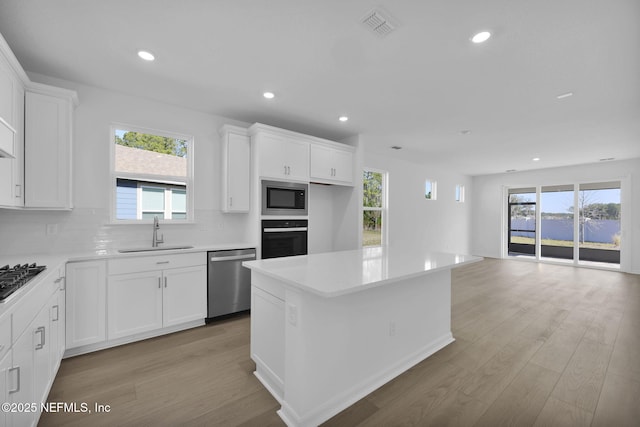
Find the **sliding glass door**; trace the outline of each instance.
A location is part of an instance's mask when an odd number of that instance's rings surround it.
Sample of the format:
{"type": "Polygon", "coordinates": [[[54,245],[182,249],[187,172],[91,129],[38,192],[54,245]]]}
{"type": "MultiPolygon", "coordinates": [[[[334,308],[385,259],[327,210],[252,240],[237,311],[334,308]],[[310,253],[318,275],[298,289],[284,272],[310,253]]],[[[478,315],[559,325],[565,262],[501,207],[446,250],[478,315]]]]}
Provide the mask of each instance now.
{"type": "Polygon", "coordinates": [[[579,260],[586,262],[620,263],[620,248],[621,236],[620,213],[621,209],[620,182],[606,182],[602,183],[580,184],[579,189],[578,207],[579,211],[579,260]]]}
{"type": "Polygon", "coordinates": [[[559,185],[557,186],[546,186],[541,188],[540,204],[541,216],[541,257],[569,260],[574,260],[574,185],[559,185]]]}
{"type": "Polygon", "coordinates": [[[522,188],[520,189],[509,189],[508,214],[509,214],[508,235],[508,251],[509,255],[518,256],[536,256],[536,188],[522,188]]]}
{"type": "Polygon", "coordinates": [[[580,264],[606,263],[607,265],[620,264],[621,222],[621,183],[618,181],[580,184],[571,184],[524,188],[514,188],[508,190],[508,255],[513,256],[526,256],[542,259],[564,260],[568,262],[580,264]]]}

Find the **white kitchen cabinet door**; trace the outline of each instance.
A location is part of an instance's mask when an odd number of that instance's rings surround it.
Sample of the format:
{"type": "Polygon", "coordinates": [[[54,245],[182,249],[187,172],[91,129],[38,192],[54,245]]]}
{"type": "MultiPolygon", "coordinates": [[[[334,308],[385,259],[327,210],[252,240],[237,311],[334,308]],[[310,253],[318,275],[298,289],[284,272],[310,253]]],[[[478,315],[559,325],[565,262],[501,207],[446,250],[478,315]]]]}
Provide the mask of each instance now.
{"type": "MultiPolygon", "coordinates": [[[[0,357],[0,402],[10,402],[9,398],[10,396],[9,391],[13,388],[9,382],[11,376],[12,358],[12,352],[8,351],[4,356],[5,357],[0,357]]],[[[7,411],[0,411],[0,426],[4,427],[5,426],[9,425],[7,421],[7,411]]]]}
{"type": "Polygon", "coordinates": [[[260,175],[264,178],[273,178],[283,180],[287,180],[308,182],[309,178],[309,143],[304,141],[298,141],[288,137],[278,135],[264,134],[256,134],[259,142],[259,153],[260,175]]]}
{"type": "Polygon", "coordinates": [[[238,212],[248,212],[250,208],[250,175],[251,161],[250,138],[245,130],[236,130],[228,126],[222,129],[222,177],[223,181],[222,202],[222,210],[227,213],[238,212]]]}
{"type": "Polygon", "coordinates": [[[108,321],[107,338],[111,340],[162,328],[162,274],[158,271],[146,272],[109,276],[107,286],[108,293],[107,304],[107,315],[108,321]]]}
{"type": "Polygon", "coordinates": [[[284,301],[252,285],[251,330],[251,357],[256,363],[257,371],[278,394],[282,395],[284,391],[285,359],[285,305],[284,301]]]}
{"type": "Polygon", "coordinates": [[[183,268],[163,270],[163,309],[164,327],[176,325],[195,320],[203,319],[207,317],[207,279],[206,266],[196,266],[183,268]]]}
{"type": "Polygon", "coordinates": [[[66,267],[65,290],[66,315],[66,347],[69,349],[81,346],[102,342],[106,340],[106,261],[91,261],[89,262],[68,263],[66,267]]]}
{"type": "Polygon", "coordinates": [[[353,185],[353,153],[349,151],[343,150],[321,145],[316,145],[312,144],[310,156],[310,171],[311,179],[317,182],[344,185],[353,185]]]}
{"type": "MultiPolygon", "coordinates": [[[[33,374],[34,384],[34,402],[38,403],[46,401],[49,383],[52,379],[51,359],[52,339],[49,304],[47,304],[40,312],[32,324],[31,331],[33,338],[34,372],[33,374]]],[[[49,299],[49,303],[53,300],[49,299]]]]}
{"type": "Polygon", "coordinates": [[[0,118],[4,120],[9,125],[15,129],[17,125],[14,120],[14,116],[15,112],[14,107],[14,88],[17,83],[13,70],[0,54],[0,118]]]}
{"type": "Polygon", "coordinates": [[[25,206],[34,208],[71,209],[71,153],[72,131],[72,101],[68,99],[41,93],[35,93],[28,90],[25,93],[25,183],[25,206]]]}
{"type": "MultiPolygon", "coordinates": [[[[9,402],[16,403],[36,403],[34,388],[34,349],[36,338],[32,327],[36,322],[32,322],[16,341],[13,346],[13,355],[12,368],[10,369],[8,381],[9,385],[9,402]]],[[[12,412],[8,414],[8,426],[30,426],[34,424],[36,420],[35,413],[23,411],[25,412],[12,412]]]]}
{"type": "Polygon", "coordinates": [[[5,132],[5,137],[11,137],[11,141],[14,158],[0,158],[0,206],[11,207],[21,207],[25,204],[23,199],[24,163],[24,89],[20,83],[13,86],[14,92],[14,96],[7,99],[13,99],[14,104],[13,113],[13,131],[8,129],[4,125],[0,124],[0,128],[5,127],[5,129],[0,129],[0,133],[5,132]]]}

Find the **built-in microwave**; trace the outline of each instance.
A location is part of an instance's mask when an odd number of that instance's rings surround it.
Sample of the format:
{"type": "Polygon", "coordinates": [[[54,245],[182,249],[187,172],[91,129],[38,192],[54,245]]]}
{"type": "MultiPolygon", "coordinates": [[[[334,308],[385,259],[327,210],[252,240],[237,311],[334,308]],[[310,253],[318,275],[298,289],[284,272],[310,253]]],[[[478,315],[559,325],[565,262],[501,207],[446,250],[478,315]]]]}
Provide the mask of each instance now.
{"type": "Polygon", "coordinates": [[[307,207],[308,201],[308,184],[298,183],[262,180],[262,215],[308,215],[307,207]]]}

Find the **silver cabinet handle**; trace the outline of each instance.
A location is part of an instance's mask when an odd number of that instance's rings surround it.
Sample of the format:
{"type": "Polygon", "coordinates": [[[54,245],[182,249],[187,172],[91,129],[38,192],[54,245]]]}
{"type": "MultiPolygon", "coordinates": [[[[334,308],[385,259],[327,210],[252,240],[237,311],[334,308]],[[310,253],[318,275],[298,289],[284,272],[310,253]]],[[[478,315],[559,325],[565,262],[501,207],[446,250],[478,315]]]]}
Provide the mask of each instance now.
{"type": "Polygon", "coordinates": [[[20,376],[20,368],[19,366],[17,367],[9,368],[8,373],[10,373],[14,371],[16,372],[16,388],[13,390],[9,390],[8,393],[11,394],[16,393],[20,391],[20,381],[21,383],[20,376]]]}
{"type": "Polygon", "coordinates": [[[230,207],[234,206],[233,205],[233,199],[234,198],[230,197],[230,207]]]}
{"type": "Polygon", "coordinates": [[[166,289],[167,285],[167,278],[165,275],[164,280],[164,286],[166,289]]]}
{"type": "Polygon", "coordinates": [[[160,262],[156,262],[156,264],[168,264],[171,262],[169,261],[158,261],[160,262]]]}
{"type": "Polygon", "coordinates": [[[55,309],[55,318],[52,318],[52,321],[59,321],[59,306],[57,305],[53,305],[55,306],[51,307],[55,309]]]}
{"type": "Polygon", "coordinates": [[[16,184],[15,187],[15,197],[17,198],[21,198],[22,196],[22,188],[21,184],[16,184]]]}
{"type": "Polygon", "coordinates": [[[160,290],[161,286],[161,282],[162,278],[160,277],[158,277],[158,287],[160,290]]]}
{"type": "Polygon", "coordinates": [[[39,350],[44,348],[46,341],[46,331],[44,326],[41,326],[36,329],[35,333],[40,333],[40,342],[37,346],[36,344],[35,350],[39,350]]]}
{"type": "Polygon", "coordinates": [[[284,165],[284,175],[287,175],[287,167],[288,166],[284,165]]]}

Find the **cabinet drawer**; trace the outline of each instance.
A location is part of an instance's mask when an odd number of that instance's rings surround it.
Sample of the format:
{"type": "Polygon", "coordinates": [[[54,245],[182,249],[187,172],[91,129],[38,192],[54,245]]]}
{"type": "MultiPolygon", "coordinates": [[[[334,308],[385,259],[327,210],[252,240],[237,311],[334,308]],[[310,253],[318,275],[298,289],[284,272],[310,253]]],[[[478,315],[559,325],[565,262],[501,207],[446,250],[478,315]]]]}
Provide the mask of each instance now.
{"type": "Polygon", "coordinates": [[[31,322],[45,305],[52,294],[57,291],[59,286],[58,278],[58,269],[56,265],[54,268],[48,269],[36,277],[36,283],[30,283],[29,286],[33,285],[33,287],[27,294],[23,295],[13,310],[12,333],[12,337],[15,342],[20,336],[31,322]]]}
{"type": "Polygon", "coordinates": [[[108,267],[108,274],[111,275],[132,273],[165,269],[185,267],[202,265],[206,265],[206,252],[199,252],[197,253],[175,254],[144,256],[109,260],[108,267]]]}
{"type": "Polygon", "coordinates": [[[0,318],[0,359],[4,358],[3,357],[11,347],[11,313],[7,313],[0,318]]]}

